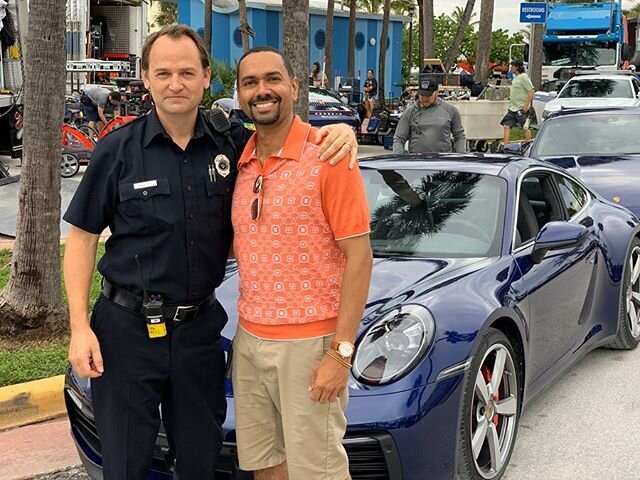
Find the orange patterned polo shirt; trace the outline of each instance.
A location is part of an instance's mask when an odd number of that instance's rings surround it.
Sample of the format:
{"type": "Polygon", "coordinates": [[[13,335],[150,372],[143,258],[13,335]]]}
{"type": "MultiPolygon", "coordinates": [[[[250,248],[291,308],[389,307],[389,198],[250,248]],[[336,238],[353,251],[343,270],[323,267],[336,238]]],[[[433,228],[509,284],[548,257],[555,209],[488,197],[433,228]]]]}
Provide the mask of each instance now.
{"type": "Polygon", "coordinates": [[[347,158],[334,167],[319,160],[318,147],[312,141],[316,130],[295,116],[284,146],[277,156],[268,157],[263,166],[255,155],[256,134],[250,139],[239,161],[239,170],[233,198],[232,219],[234,231],[234,252],[239,266],[240,292],[238,307],[240,326],[253,335],[268,339],[295,339],[310,338],[335,333],[344,263],[344,256],[336,241],[369,233],[369,214],[363,182],[358,168],[349,171],[347,158]],[[252,221],[251,204],[261,195],[262,205],[260,217],[252,221]],[[254,193],[254,183],[260,174],[263,178],[261,194],[254,193]]]}

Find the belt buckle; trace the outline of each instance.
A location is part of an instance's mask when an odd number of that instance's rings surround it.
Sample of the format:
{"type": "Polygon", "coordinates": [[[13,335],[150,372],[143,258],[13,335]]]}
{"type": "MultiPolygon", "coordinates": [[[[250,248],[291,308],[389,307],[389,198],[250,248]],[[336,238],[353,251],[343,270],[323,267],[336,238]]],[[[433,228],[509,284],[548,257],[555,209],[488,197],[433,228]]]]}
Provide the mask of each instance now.
{"type": "Polygon", "coordinates": [[[176,309],[173,319],[174,322],[179,322],[183,321],[180,317],[182,311],[186,313],[191,312],[197,312],[198,310],[198,306],[196,305],[192,305],[188,306],[177,306],[176,309]]]}

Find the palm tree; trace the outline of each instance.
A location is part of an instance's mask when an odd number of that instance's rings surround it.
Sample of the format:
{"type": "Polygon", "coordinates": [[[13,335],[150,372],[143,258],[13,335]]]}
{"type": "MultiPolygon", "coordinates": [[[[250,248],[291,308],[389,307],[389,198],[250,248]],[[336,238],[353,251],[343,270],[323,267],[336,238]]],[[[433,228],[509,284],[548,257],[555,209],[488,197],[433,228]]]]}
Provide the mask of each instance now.
{"type": "Polygon", "coordinates": [[[239,27],[241,34],[243,50],[244,54],[250,49],[249,40],[249,36],[254,37],[255,34],[251,28],[248,23],[247,15],[247,11],[246,0],[238,0],[239,10],[239,27]]]}
{"type": "Polygon", "coordinates": [[[309,84],[308,65],[309,12],[308,11],[309,6],[307,1],[303,0],[283,0],[282,4],[283,20],[283,35],[284,53],[291,63],[292,67],[300,85],[299,90],[298,99],[294,106],[294,113],[300,116],[305,123],[308,119],[308,88],[309,84]]]}
{"type": "MultiPolygon", "coordinates": [[[[433,58],[435,54],[434,31],[434,0],[424,0],[423,15],[424,45],[424,58],[433,58]]],[[[423,62],[421,58],[421,67],[423,62]]]]}
{"type": "Polygon", "coordinates": [[[390,16],[391,0],[384,0],[383,20],[380,44],[378,74],[378,94],[381,105],[385,106],[385,77],[386,55],[388,44],[389,18],[390,16]]]}
{"type": "Polygon", "coordinates": [[[204,5],[204,39],[207,51],[210,56],[212,53],[212,6],[213,0],[205,0],[204,5]]]}
{"type": "MultiPolygon", "coordinates": [[[[465,16],[466,8],[466,4],[464,9],[460,6],[456,6],[454,10],[449,17],[457,24],[461,23],[465,16]]],[[[477,16],[475,12],[472,12],[467,23],[468,23],[468,26],[475,26],[479,24],[478,20],[470,21],[477,16]]],[[[476,0],[473,0],[474,5],[476,0]]]]}
{"type": "Polygon", "coordinates": [[[451,46],[444,63],[445,71],[448,71],[457,59],[459,52],[460,46],[463,40],[465,32],[468,26],[473,13],[473,9],[475,4],[475,0],[467,0],[464,10],[460,13],[460,7],[457,7],[453,16],[458,18],[458,27],[451,46]]]}
{"type": "Polygon", "coordinates": [[[494,0],[481,0],[481,8],[477,48],[476,53],[475,76],[476,81],[483,82],[488,79],[488,65],[490,58],[492,30],[492,24],[494,9],[494,0]]]}
{"type": "Polygon", "coordinates": [[[425,17],[424,10],[424,0],[418,0],[418,28],[419,36],[418,34],[419,52],[419,58],[418,65],[420,69],[422,69],[425,56],[425,52],[424,21],[425,17]]]}
{"type": "Polygon", "coordinates": [[[65,81],[65,22],[66,0],[40,0],[29,4],[27,43],[28,54],[25,59],[24,104],[24,133],[22,169],[18,201],[19,205],[15,241],[8,284],[0,294],[0,333],[19,333],[29,329],[47,326],[52,330],[65,327],[67,315],[61,297],[60,252],[60,168],[61,148],[60,133],[62,128],[65,81]]]}
{"type": "Polygon", "coordinates": [[[348,44],[348,77],[355,77],[355,40],[356,20],[356,16],[357,0],[350,0],[349,5],[350,14],[349,17],[348,44]]]}
{"type": "Polygon", "coordinates": [[[635,19],[639,17],[640,17],[640,2],[637,2],[634,6],[629,9],[624,11],[624,13],[628,18],[635,19]]]}
{"type": "Polygon", "coordinates": [[[333,68],[332,64],[333,44],[333,38],[334,6],[335,0],[328,0],[327,7],[326,21],[325,32],[326,32],[325,39],[325,71],[329,83],[326,87],[331,87],[332,83],[332,76],[333,68]]]}

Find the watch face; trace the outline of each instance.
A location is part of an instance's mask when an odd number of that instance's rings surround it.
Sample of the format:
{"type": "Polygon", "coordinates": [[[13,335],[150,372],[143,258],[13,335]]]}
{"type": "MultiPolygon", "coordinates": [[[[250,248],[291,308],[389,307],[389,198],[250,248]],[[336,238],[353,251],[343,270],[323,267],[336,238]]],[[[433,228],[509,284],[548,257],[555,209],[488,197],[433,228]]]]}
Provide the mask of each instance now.
{"type": "Polygon", "coordinates": [[[351,345],[347,343],[340,343],[338,346],[338,352],[341,356],[345,357],[349,357],[353,355],[354,351],[354,347],[351,345]]]}

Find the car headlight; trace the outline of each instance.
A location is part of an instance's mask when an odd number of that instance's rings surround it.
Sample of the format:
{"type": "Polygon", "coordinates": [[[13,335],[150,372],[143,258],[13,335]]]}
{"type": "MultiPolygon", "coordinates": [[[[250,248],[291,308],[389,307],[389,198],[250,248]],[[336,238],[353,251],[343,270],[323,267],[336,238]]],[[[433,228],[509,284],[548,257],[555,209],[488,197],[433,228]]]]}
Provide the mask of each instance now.
{"type": "Polygon", "coordinates": [[[397,380],[412,370],[423,357],[433,340],[435,332],[435,323],[429,311],[424,306],[412,304],[399,307],[395,309],[376,322],[359,341],[353,362],[353,372],[356,378],[363,383],[373,385],[380,385],[390,383],[397,380]]]}

